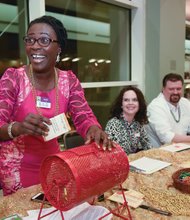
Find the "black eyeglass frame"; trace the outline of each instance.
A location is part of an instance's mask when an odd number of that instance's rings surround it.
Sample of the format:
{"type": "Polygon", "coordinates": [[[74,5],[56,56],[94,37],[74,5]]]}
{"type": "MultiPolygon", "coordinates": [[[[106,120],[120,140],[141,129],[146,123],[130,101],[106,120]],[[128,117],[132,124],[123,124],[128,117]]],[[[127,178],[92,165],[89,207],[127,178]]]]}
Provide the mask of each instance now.
{"type": "Polygon", "coordinates": [[[33,37],[25,36],[24,35],[23,40],[27,47],[28,46],[32,46],[37,42],[40,46],[44,47],[48,47],[50,44],[51,43],[59,43],[59,41],[51,39],[52,38],[46,37],[35,38],[33,37]],[[44,45],[40,43],[40,39],[44,39],[42,38],[47,39],[48,39],[48,44],[46,45],[44,45]],[[35,40],[31,43],[26,42],[26,39],[30,39],[35,40]]]}

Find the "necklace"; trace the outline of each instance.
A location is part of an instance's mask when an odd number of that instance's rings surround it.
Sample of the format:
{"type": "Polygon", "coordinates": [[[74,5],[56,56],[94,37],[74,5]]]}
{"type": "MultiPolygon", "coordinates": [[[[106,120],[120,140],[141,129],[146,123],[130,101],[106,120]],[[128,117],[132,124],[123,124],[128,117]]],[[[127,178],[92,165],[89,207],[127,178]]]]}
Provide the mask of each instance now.
{"type": "MultiPolygon", "coordinates": [[[[56,70],[56,68],[54,68],[55,74],[55,87],[56,91],[55,102],[55,115],[58,115],[59,111],[59,106],[58,99],[59,101],[58,85],[58,74],[56,70]]],[[[31,80],[32,84],[32,91],[35,102],[36,104],[37,99],[37,93],[35,87],[35,81],[34,79],[32,66],[30,63],[29,68],[29,76],[31,80]]],[[[42,116],[42,114],[40,108],[36,105],[36,109],[38,113],[38,114],[42,116]]]]}
{"type": "Polygon", "coordinates": [[[180,107],[179,109],[178,107],[178,118],[177,120],[174,114],[170,108],[170,112],[174,120],[178,123],[179,123],[181,115],[180,107]]]}

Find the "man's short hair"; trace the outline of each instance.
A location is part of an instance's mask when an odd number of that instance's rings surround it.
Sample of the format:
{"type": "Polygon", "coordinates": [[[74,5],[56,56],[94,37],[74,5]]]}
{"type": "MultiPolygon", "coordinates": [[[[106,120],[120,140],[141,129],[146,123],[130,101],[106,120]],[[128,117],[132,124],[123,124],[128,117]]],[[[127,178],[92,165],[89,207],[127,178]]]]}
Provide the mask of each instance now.
{"type": "Polygon", "coordinates": [[[184,81],[181,75],[179,74],[174,73],[170,73],[166,75],[165,76],[163,79],[163,83],[162,81],[163,87],[165,87],[168,81],[176,82],[177,81],[181,81],[183,86],[184,82],[184,81]]]}

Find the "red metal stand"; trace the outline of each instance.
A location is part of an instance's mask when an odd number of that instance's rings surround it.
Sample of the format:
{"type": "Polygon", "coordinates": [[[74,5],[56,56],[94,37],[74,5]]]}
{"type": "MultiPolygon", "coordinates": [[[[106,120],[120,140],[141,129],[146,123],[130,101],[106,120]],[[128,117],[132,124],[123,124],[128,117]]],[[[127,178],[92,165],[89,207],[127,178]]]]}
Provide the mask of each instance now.
{"type": "MultiPolygon", "coordinates": [[[[109,212],[103,216],[98,219],[101,220],[102,220],[107,216],[111,214],[116,215],[114,216],[120,217],[120,219],[128,220],[132,220],[131,214],[129,209],[127,201],[125,196],[124,191],[121,185],[120,184],[121,191],[123,196],[124,202],[123,204],[119,206],[115,209],[111,210],[112,209],[108,210],[111,212],[109,212]],[[122,210],[123,212],[125,208],[126,210],[127,208],[128,216],[123,216],[122,214],[122,210]]],[[[43,201],[41,205],[40,210],[38,217],[38,220],[39,220],[57,211],[60,211],[61,217],[62,220],[64,220],[64,217],[62,211],[58,209],[56,209],[46,214],[41,216],[42,210],[45,203],[44,204],[45,200],[45,196],[44,195],[43,201]]]]}

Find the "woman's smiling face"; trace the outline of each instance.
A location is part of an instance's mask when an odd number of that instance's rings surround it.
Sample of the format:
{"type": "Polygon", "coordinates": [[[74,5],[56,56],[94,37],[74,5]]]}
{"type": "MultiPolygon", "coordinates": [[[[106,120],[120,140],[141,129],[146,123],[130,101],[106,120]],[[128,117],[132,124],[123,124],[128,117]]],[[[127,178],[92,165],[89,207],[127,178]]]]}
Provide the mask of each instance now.
{"type": "MultiPolygon", "coordinates": [[[[55,67],[56,60],[57,55],[61,50],[60,46],[58,42],[52,42],[47,46],[41,46],[37,41],[32,45],[28,46],[30,45],[25,44],[26,52],[30,62],[32,65],[34,71],[37,72],[43,72],[48,70],[55,67]]],[[[27,37],[37,39],[44,37],[42,38],[48,38],[52,40],[57,41],[57,37],[55,32],[51,26],[45,23],[34,23],[29,29],[27,33],[27,37]]]]}
{"type": "Polygon", "coordinates": [[[127,115],[130,116],[128,115],[135,117],[135,114],[138,112],[139,108],[139,102],[136,94],[133,90],[129,90],[125,92],[123,96],[122,104],[123,114],[127,116],[127,115]]]}

